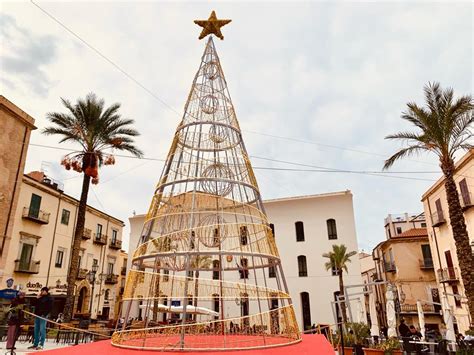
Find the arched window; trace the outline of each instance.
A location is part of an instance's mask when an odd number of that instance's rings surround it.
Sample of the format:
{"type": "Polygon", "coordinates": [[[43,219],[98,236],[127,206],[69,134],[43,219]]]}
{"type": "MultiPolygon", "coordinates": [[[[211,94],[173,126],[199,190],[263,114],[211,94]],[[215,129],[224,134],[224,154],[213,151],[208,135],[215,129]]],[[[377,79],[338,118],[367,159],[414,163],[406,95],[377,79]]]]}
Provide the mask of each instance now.
{"type": "Polygon", "coordinates": [[[329,240],[333,240],[337,239],[337,234],[336,223],[335,219],[329,219],[326,221],[327,223],[328,238],[329,240]]]}
{"type": "Polygon", "coordinates": [[[305,239],[304,233],[304,229],[303,222],[299,221],[297,222],[295,222],[296,238],[296,241],[299,242],[304,241],[305,239]]]}
{"type": "Polygon", "coordinates": [[[213,310],[218,313],[220,312],[220,298],[218,294],[213,294],[213,310]]]}
{"type": "Polygon", "coordinates": [[[298,266],[299,276],[302,277],[306,277],[307,275],[307,269],[306,256],[302,255],[298,256],[298,266]]]}
{"type": "Polygon", "coordinates": [[[213,263],[213,279],[217,280],[219,279],[220,269],[220,265],[219,260],[214,260],[213,263]]]}
{"type": "Polygon", "coordinates": [[[310,302],[309,293],[307,292],[302,292],[300,293],[301,301],[301,305],[303,321],[303,330],[307,330],[311,328],[311,317],[310,302]]]}

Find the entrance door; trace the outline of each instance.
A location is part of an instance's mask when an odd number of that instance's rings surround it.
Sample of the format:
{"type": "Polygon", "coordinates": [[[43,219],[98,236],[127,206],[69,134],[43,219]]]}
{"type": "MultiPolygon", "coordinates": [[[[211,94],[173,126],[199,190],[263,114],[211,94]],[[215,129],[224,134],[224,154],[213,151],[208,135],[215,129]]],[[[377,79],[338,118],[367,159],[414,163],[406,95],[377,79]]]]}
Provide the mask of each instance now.
{"type": "Polygon", "coordinates": [[[271,325],[271,334],[279,334],[280,329],[279,324],[279,318],[278,303],[278,299],[276,298],[272,298],[271,301],[271,309],[270,313],[271,325]]]}
{"type": "Polygon", "coordinates": [[[307,292],[302,292],[301,295],[301,300],[303,319],[303,330],[306,330],[311,328],[311,323],[310,304],[309,293],[307,292]]]}
{"type": "Polygon", "coordinates": [[[103,320],[107,320],[109,319],[110,307],[103,307],[102,312],[102,316],[103,320]]]}
{"type": "Polygon", "coordinates": [[[87,293],[87,291],[85,287],[82,287],[79,293],[77,305],[76,311],[79,313],[81,313],[83,312],[83,308],[87,293]]]}

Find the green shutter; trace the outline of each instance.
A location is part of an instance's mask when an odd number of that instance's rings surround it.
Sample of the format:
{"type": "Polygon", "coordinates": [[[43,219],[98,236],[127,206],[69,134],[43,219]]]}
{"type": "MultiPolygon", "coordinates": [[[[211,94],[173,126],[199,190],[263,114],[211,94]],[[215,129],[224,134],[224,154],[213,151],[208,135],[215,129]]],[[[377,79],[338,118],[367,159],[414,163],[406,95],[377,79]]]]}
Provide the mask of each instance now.
{"type": "Polygon", "coordinates": [[[29,212],[29,216],[33,217],[38,218],[40,209],[41,201],[41,196],[34,194],[32,194],[30,204],[29,212]]]}

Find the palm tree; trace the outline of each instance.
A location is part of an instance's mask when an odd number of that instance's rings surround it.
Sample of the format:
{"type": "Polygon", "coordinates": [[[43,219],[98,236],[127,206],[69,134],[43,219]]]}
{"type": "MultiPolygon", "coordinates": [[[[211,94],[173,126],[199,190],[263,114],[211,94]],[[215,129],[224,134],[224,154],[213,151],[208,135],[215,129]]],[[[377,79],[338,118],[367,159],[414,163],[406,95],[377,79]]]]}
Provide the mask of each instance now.
{"type": "Polygon", "coordinates": [[[104,107],[104,100],[97,98],[95,94],[91,93],[84,99],[79,98],[74,105],[68,100],[61,98],[63,105],[67,108],[67,113],[53,112],[47,114],[47,118],[53,125],[44,129],[43,133],[47,135],[57,135],[62,136],[61,142],[74,142],[81,148],[65,156],[61,162],[67,171],[71,169],[83,174],[83,180],[73,244],[71,255],[71,265],[68,272],[67,279],[68,286],[65,307],[63,313],[66,322],[72,318],[74,299],[74,291],[78,268],[81,241],[84,230],[87,201],[90,183],[98,184],[98,169],[103,165],[111,165],[115,163],[114,156],[105,150],[110,149],[130,152],[133,156],[142,157],[142,152],[135,147],[133,138],[140,134],[129,126],[135,122],[131,119],[122,118],[119,113],[120,104],[116,103],[107,108],[104,107]]]}
{"type": "Polygon", "coordinates": [[[402,113],[401,118],[411,123],[417,128],[417,132],[400,132],[386,137],[386,139],[396,139],[405,141],[408,145],[398,151],[385,161],[384,169],[388,169],[398,160],[411,155],[426,152],[434,153],[439,159],[441,169],[443,173],[448,205],[449,217],[455,243],[462,278],[468,300],[471,319],[474,321],[474,260],[456,185],[454,180],[455,166],[454,161],[455,155],[458,151],[474,148],[470,141],[472,134],[470,127],[474,120],[474,102],[471,96],[467,95],[454,99],[453,88],[442,89],[439,83],[428,83],[424,88],[426,107],[421,107],[412,102],[407,104],[408,110],[402,113]]]}
{"type": "MultiPolygon", "coordinates": [[[[332,245],[332,251],[322,254],[322,256],[329,259],[329,261],[325,263],[326,270],[336,270],[339,278],[339,291],[341,296],[344,296],[344,290],[343,271],[348,272],[347,265],[351,261],[350,258],[358,253],[355,251],[347,252],[347,247],[343,244],[339,245],[332,245]]],[[[340,305],[343,321],[345,323],[347,323],[347,316],[345,304],[343,300],[340,305]]]]}
{"type": "Polygon", "coordinates": [[[195,280],[194,285],[195,289],[194,290],[194,299],[193,303],[194,307],[197,307],[199,287],[199,275],[200,269],[208,269],[210,268],[212,264],[212,260],[210,256],[204,255],[205,256],[199,255],[195,255],[191,260],[190,264],[190,268],[191,270],[195,270],[194,275],[195,280]]]}

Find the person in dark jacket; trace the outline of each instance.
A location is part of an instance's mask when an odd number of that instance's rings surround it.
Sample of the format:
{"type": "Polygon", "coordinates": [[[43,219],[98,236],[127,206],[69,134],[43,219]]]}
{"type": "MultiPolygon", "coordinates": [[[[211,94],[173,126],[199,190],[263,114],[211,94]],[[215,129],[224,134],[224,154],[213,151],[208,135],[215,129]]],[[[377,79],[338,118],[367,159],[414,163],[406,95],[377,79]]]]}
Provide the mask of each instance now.
{"type": "Polygon", "coordinates": [[[398,328],[400,336],[403,337],[409,337],[410,335],[410,331],[409,327],[405,324],[405,320],[403,319],[401,319],[400,322],[400,324],[398,328]]]}
{"type": "Polygon", "coordinates": [[[8,327],[7,340],[6,349],[15,349],[15,343],[20,331],[20,327],[23,321],[24,317],[23,310],[25,303],[25,292],[19,292],[17,296],[12,300],[10,309],[7,316],[8,317],[7,321],[8,327]]]}
{"type": "Polygon", "coordinates": [[[43,349],[46,336],[46,326],[47,320],[52,310],[53,304],[53,300],[49,293],[49,289],[47,287],[43,287],[40,293],[34,303],[35,309],[34,314],[39,317],[35,317],[34,328],[34,344],[27,349],[32,349],[41,350],[43,349]]]}

